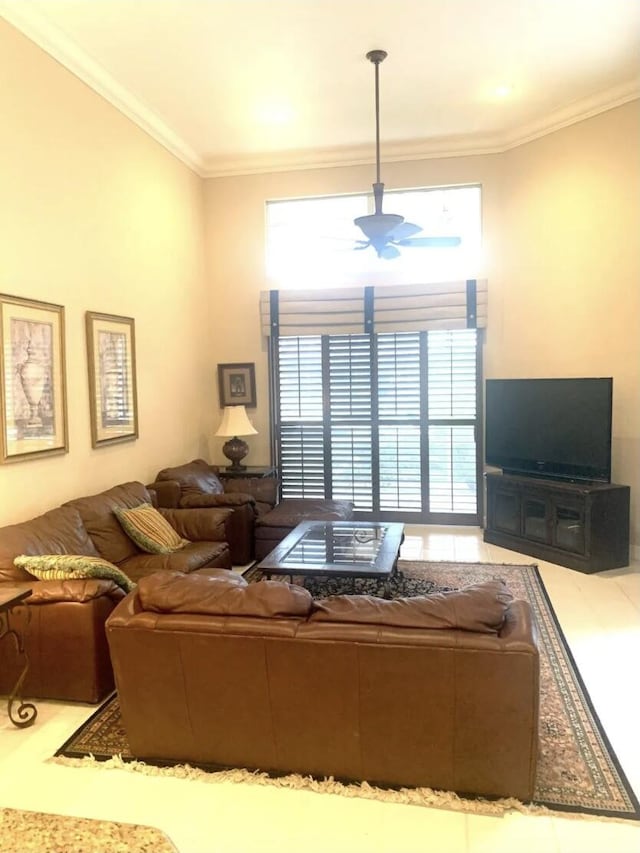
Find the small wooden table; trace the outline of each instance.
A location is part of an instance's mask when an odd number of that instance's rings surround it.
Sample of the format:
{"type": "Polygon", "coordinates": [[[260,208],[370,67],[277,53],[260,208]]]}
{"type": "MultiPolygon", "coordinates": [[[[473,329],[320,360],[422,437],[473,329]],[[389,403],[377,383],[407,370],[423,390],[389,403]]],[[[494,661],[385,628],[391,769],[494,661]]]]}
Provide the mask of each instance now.
{"type": "MultiPolygon", "coordinates": [[[[272,575],[327,576],[346,578],[390,578],[398,573],[397,566],[400,547],[404,538],[404,527],[403,523],[344,521],[326,521],[306,521],[299,524],[256,567],[269,579],[272,575]]],[[[384,593],[388,598],[389,592],[387,588],[384,593]]]]}
{"type": "Polygon", "coordinates": [[[24,667],[8,700],[8,715],[12,723],[18,727],[25,728],[33,724],[37,716],[37,708],[31,703],[23,703],[21,696],[22,686],[28,671],[29,661],[24,646],[24,637],[20,630],[11,626],[10,619],[13,609],[31,595],[31,590],[23,587],[0,586],[0,642],[10,636],[13,640],[17,654],[24,658],[24,667]],[[19,703],[14,717],[13,705],[17,702],[19,703]]]}
{"type": "Polygon", "coordinates": [[[228,467],[219,469],[218,474],[219,479],[223,480],[225,479],[268,478],[277,476],[277,469],[273,466],[245,466],[244,468],[234,471],[228,467]]]}

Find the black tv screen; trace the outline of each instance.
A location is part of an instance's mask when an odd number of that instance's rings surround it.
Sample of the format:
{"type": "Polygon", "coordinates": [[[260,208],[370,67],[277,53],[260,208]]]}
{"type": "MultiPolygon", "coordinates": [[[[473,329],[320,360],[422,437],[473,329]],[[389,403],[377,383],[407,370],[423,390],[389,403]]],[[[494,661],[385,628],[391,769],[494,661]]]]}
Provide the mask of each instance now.
{"type": "Polygon", "coordinates": [[[611,481],[612,378],[569,378],[565,379],[487,379],[485,404],[486,418],[485,443],[487,464],[501,468],[506,472],[541,476],[566,480],[611,481]]]}

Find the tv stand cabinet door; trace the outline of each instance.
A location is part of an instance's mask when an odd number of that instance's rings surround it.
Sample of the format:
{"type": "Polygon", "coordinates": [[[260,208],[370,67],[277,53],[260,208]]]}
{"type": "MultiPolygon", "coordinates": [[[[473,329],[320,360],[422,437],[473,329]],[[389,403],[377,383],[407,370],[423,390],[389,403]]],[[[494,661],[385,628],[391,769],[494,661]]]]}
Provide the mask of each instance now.
{"type": "Polygon", "coordinates": [[[588,533],[585,521],[585,499],[573,499],[569,496],[552,493],[550,497],[551,531],[551,544],[555,547],[575,554],[584,555],[588,552],[588,533]]]}
{"type": "Polygon", "coordinates": [[[488,480],[488,500],[487,513],[488,527],[507,534],[518,537],[522,535],[522,498],[520,490],[516,484],[507,481],[501,482],[488,480]]]}

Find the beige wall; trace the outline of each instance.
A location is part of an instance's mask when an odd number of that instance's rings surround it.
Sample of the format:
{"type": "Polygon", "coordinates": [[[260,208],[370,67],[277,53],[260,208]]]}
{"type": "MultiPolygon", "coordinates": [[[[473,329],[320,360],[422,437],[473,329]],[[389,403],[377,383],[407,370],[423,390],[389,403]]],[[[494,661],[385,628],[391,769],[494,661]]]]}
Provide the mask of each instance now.
{"type": "MultiPolygon", "coordinates": [[[[632,487],[632,541],[640,545],[639,501],[640,483],[640,256],[636,239],[640,233],[638,101],[559,131],[501,155],[383,164],[383,178],[388,188],[473,182],[482,184],[485,261],[477,275],[488,275],[490,286],[489,320],[485,351],[485,374],[489,377],[546,376],[614,376],[613,479],[632,487]]],[[[304,171],[208,180],[206,184],[207,254],[215,304],[212,320],[213,350],[217,361],[256,361],[258,381],[258,408],[251,415],[260,435],[249,438],[251,463],[268,462],[268,401],[266,348],[259,331],[258,295],[266,286],[264,267],[264,203],[268,199],[369,190],[373,168],[368,166],[304,171]]],[[[221,462],[220,441],[211,441],[211,456],[221,462]]]]}
{"type": "Polygon", "coordinates": [[[36,46],[0,20],[0,292],[60,304],[65,307],[69,441],[69,454],[0,465],[0,524],[23,519],[77,495],[90,493],[131,478],[149,481],[160,467],[203,452],[201,438],[213,428],[211,405],[215,367],[208,354],[207,291],[204,274],[202,181],[158,144],[36,46]],[[84,317],[87,310],[130,316],[136,321],[140,439],[134,442],[93,450],[91,444],[84,317]]]}
{"type": "Polygon", "coordinates": [[[505,183],[502,252],[503,273],[492,286],[485,363],[487,376],[612,376],[614,380],[612,480],[631,486],[631,540],[640,559],[640,297],[640,156],[639,101],[635,101],[503,154],[505,183]]]}

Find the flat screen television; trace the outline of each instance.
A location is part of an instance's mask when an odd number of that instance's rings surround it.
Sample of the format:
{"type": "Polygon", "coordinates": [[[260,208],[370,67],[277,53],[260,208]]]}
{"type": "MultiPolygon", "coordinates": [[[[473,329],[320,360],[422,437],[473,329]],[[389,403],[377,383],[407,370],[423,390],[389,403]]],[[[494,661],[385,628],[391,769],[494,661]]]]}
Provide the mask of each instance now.
{"type": "Polygon", "coordinates": [[[563,379],[489,379],[486,383],[485,412],[485,446],[486,464],[502,468],[504,472],[546,477],[563,480],[611,482],[612,378],[567,378],[563,379]]]}

